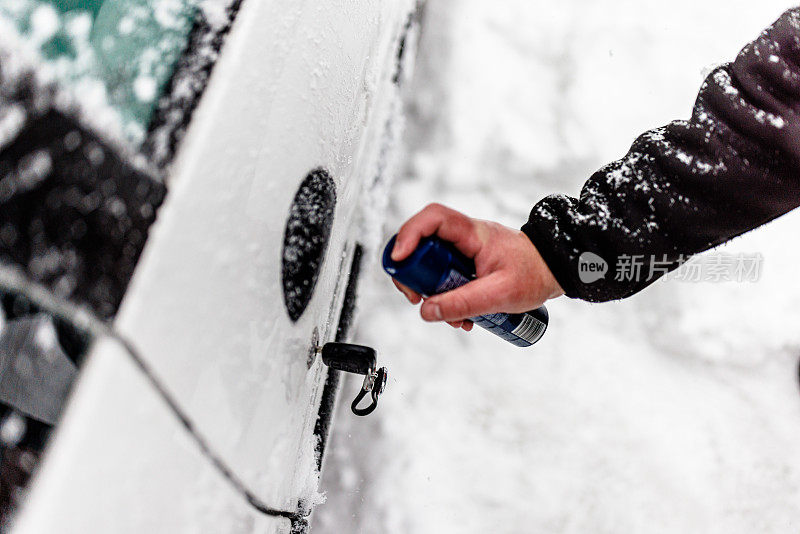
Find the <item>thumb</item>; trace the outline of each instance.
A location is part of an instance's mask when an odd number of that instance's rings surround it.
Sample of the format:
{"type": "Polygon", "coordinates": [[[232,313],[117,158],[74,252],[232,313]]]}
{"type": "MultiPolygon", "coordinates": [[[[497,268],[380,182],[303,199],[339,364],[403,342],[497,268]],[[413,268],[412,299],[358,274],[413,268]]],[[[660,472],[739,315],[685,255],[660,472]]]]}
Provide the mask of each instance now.
{"type": "Polygon", "coordinates": [[[432,297],[425,301],[421,309],[421,315],[424,320],[432,322],[437,321],[459,321],[486,314],[498,312],[505,305],[509,291],[503,275],[493,273],[484,277],[476,279],[460,287],[432,297]]]}

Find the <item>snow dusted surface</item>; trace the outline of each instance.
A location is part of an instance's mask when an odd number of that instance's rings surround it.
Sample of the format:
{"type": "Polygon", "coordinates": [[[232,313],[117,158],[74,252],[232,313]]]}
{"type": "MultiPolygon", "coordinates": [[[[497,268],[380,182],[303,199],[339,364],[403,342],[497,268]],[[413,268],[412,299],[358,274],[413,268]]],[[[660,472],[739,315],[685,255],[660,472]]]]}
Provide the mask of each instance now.
{"type": "MultiPolygon", "coordinates": [[[[322,482],[328,501],[315,512],[315,533],[707,532],[736,533],[797,531],[800,523],[800,390],[796,376],[800,349],[800,292],[795,274],[800,258],[797,242],[800,214],[793,213],[722,248],[726,253],[761,253],[764,258],[761,279],[755,283],[661,283],[624,302],[596,306],[563,299],[550,303],[551,325],[543,340],[531,349],[519,350],[484,332],[465,333],[423,323],[372,261],[362,284],[356,341],[377,347],[391,378],[377,413],[368,419],[355,419],[341,402],[322,482]]],[[[598,167],[625,154],[634,137],[648,129],[689,115],[698,87],[713,65],[729,60],[789,5],[782,2],[706,1],[535,1],[429,0],[414,85],[409,89],[406,167],[392,194],[386,236],[427,202],[439,201],[473,215],[520,227],[533,203],[552,191],[575,195],[583,181],[598,167]]],[[[345,386],[345,400],[358,388],[354,380],[345,386]]]]}
{"type": "Polygon", "coordinates": [[[162,90],[172,74],[174,65],[187,43],[196,12],[199,7],[212,23],[219,18],[227,0],[107,0],[100,2],[53,2],[45,0],[6,0],[0,3],[0,26],[5,34],[18,31],[22,38],[17,45],[36,58],[41,74],[67,84],[71,93],[91,115],[98,111],[115,116],[104,119],[122,130],[124,136],[135,143],[141,142],[162,90]]]}
{"type": "MultiPolygon", "coordinates": [[[[114,323],[117,331],[133,342],[156,377],[192,422],[194,429],[242,481],[242,485],[271,507],[292,511],[316,504],[318,483],[313,432],[326,372],[320,360],[309,359],[314,344],[333,340],[358,226],[357,211],[374,176],[391,101],[397,39],[412,2],[298,3],[286,0],[272,2],[244,1],[177,156],[170,168],[170,190],[114,323]],[[297,190],[310,171],[326,168],[337,188],[331,235],[312,298],[300,315],[290,316],[283,304],[282,264],[285,229],[297,190]]],[[[308,221],[319,217],[326,210],[300,210],[308,221]]]]}
{"type": "Polygon", "coordinates": [[[80,395],[76,395],[65,411],[60,432],[56,436],[38,477],[12,530],[15,534],[112,532],[121,534],[164,533],[257,532],[261,534],[284,534],[289,531],[289,520],[264,515],[257,511],[207,459],[186,430],[170,411],[164,409],[163,401],[142,374],[124,347],[113,339],[99,338],[79,378],[80,395]]]}
{"type": "MultiPolygon", "coordinates": [[[[334,340],[359,225],[360,208],[383,163],[388,120],[399,106],[393,79],[397,69],[397,42],[413,5],[413,1],[311,2],[244,2],[169,173],[170,190],[114,324],[115,331],[129,340],[143,366],[133,365],[134,355],[110,340],[96,343],[70,400],[68,411],[34,482],[19,524],[22,532],[179,532],[286,532],[286,520],[263,516],[250,504],[302,515],[320,501],[314,426],[327,370],[312,350],[317,343],[334,340]],[[289,317],[281,299],[281,248],[293,198],[305,175],[317,168],[329,170],[336,187],[333,232],[312,300],[300,317],[289,317]]],[[[50,66],[22,27],[12,39],[0,31],[0,52],[21,49],[44,83],[58,77],[59,59],[50,66]]],[[[211,27],[223,27],[227,18],[224,0],[211,0],[201,4],[211,27]]],[[[47,174],[54,163],[46,155],[32,159],[27,182],[47,174]]],[[[190,67],[173,92],[180,98],[200,88],[190,67]]],[[[11,113],[1,118],[0,133],[12,140],[23,119],[11,113]]],[[[111,103],[91,95],[74,95],[83,112],[94,105],[111,109],[111,103]]],[[[132,90],[151,99],[153,84],[135,79],[132,90]]],[[[58,20],[42,27],[42,44],[57,32],[58,20]]],[[[200,60],[217,53],[201,38],[200,60]]],[[[189,5],[190,0],[156,0],[152,5],[189,5]]],[[[32,0],[2,3],[0,7],[32,6],[32,0]]],[[[51,19],[54,8],[40,1],[35,3],[51,19]]],[[[103,83],[89,71],[88,79],[104,90],[103,83]]],[[[0,10],[0,30],[11,25],[0,10]]],[[[323,210],[307,210],[306,219],[318,217],[323,210]]],[[[99,9],[112,5],[123,9],[125,2],[112,0],[99,9]]]]}

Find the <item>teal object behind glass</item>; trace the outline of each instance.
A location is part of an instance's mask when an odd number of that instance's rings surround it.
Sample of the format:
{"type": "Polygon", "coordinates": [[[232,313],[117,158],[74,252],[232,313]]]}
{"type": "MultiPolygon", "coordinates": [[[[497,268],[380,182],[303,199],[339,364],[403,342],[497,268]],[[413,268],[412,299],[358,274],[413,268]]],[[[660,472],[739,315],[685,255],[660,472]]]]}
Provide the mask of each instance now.
{"type": "Polygon", "coordinates": [[[185,48],[197,11],[198,0],[0,0],[0,17],[11,21],[26,42],[41,54],[42,58],[54,71],[57,78],[80,97],[100,90],[110,107],[119,113],[125,134],[132,142],[141,142],[154,112],[157,102],[172,74],[178,59],[185,48]]]}

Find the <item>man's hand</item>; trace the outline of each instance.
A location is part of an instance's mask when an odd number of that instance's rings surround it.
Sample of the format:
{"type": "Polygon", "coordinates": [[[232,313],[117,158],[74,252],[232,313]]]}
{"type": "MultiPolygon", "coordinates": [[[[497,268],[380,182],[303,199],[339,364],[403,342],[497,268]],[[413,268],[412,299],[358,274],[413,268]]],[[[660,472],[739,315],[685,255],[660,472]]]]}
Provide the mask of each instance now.
{"type": "MultiPolygon", "coordinates": [[[[547,300],[562,295],[563,291],[533,244],[524,233],[493,222],[477,220],[438,204],[431,204],[407,221],[400,229],[391,256],[394,261],[401,261],[410,255],[423,237],[435,235],[451,243],[466,256],[475,260],[477,279],[453,290],[425,299],[421,309],[421,317],[427,321],[445,321],[457,328],[472,329],[469,318],[498,312],[517,313],[539,308],[547,300]]],[[[395,280],[395,284],[413,305],[423,300],[420,295],[395,280]]]]}

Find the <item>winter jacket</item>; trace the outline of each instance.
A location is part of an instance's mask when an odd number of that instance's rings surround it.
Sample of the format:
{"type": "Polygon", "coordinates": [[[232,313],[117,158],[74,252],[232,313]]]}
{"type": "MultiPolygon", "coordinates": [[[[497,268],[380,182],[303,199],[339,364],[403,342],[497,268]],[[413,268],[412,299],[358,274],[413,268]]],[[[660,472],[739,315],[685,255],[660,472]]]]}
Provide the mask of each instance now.
{"type": "Polygon", "coordinates": [[[800,8],[791,9],[740,52],[735,61],[715,69],[702,84],[690,121],[677,121],[639,136],[625,157],[602,168],[585,183],[578,199],[562,195],[550,195],[536,204],[522,230],[531,239],[568,296],[596,302],[625,298],[643,289],[691,255],[712,248],[800,206],[800,8]],[[639,262],[637,276],[619,276],[615,268],[630,262],[633,257],[639,262]]]}

